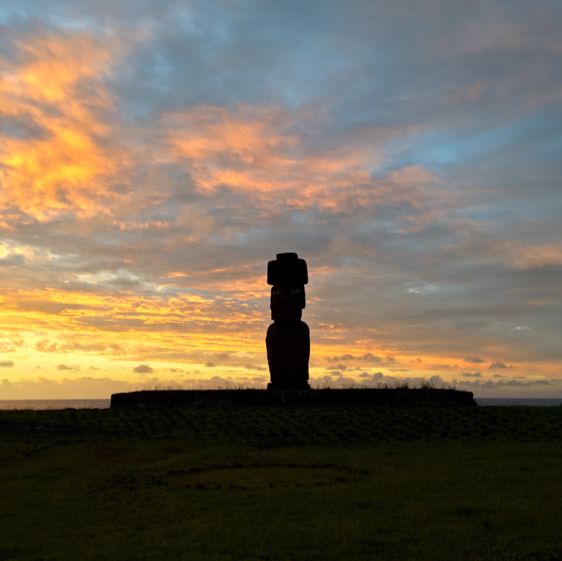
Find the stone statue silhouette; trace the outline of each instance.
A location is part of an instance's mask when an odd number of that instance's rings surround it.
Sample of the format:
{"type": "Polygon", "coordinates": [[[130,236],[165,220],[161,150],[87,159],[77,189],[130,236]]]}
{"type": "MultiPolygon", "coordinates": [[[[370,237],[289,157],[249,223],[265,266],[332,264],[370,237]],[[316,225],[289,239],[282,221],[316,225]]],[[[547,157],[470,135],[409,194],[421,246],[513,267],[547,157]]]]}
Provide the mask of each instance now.
{"type": "Polygon", "coordinates": [[[308,367],[310,351],[310,338],[308,325],[301,320],[302,311],[306,306],[304,285],[308,283],[307,261],[298,258],[297,253],[281,253],[276,255],[276,260],[268,261],[267,283],[272,286],[270,306],[273,323],[268,329],[266,339],[267,354],[271,380],[268,390],[309,390],[308,377],[309,379],[308,367]]]}

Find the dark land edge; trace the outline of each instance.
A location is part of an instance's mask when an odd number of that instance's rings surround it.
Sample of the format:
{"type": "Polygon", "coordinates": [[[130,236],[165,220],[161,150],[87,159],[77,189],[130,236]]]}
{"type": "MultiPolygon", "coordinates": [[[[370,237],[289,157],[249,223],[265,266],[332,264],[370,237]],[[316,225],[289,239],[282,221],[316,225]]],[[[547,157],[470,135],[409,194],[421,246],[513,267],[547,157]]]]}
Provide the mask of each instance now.
{"type": "Polygon", "coordinates": [[[477,406],[472,392],[449,389],[421,388],[355,388],[351,389],[316,389],[305,391],[286,390],[286,391],[251,389],[187,390],[147,390],[112,394],[111,399],[111,408],[185,406],[196,406],[273,405],[289,404],[294,405],[370,405],[437,406],[477,406]]]}

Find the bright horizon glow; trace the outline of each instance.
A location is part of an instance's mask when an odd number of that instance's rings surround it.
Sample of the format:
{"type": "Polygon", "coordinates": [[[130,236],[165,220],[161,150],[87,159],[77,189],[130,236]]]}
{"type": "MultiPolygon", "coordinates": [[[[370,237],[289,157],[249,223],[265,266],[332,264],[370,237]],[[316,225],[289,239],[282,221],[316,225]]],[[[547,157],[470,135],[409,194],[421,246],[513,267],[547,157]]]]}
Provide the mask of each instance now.
{"type": "Polygon", "coordinates": [[[459,2],[443,10],[440,0],[430,0],[421,11],[407,2],[353,0],[348,8],[338,3],[258,6],[243,2],[230,9],[213,2],[159,2],[80,5],[64,0],[33,6],[16,0],[0,12],[0,399],[106,398],[113,392],[155,387],[265,387],[268,377],[264,335],[270,322],[266,264],[278,252],[295,251],[309,263],[310,279],[303,318],[311,327],[311,384],[317,387],[432,382],[473,391],[477,397],[562,397],[562,199],[561,195],[562,51],[562,6],[515,6],[507,0],[493,1],[480,11],[459,2]]]}

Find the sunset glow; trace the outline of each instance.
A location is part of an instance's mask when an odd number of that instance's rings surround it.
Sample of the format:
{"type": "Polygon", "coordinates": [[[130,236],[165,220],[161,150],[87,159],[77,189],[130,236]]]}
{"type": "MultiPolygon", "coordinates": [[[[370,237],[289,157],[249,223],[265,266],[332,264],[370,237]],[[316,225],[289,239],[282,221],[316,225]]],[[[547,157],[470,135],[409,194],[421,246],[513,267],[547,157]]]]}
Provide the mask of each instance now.
{"type": "Polygon", "coordinates": [[[356,2],[351,11],[341,2],[323,11],[305,2],[296,12],[281,2],[269,7],[241,2],[234,9],[219,4],[159,2],[78,7],[62,0],[52,6],[15,2],[0,8],[0,399],[109,397],[112,392],[151,387],[266,387],[268,376],[264,339],[270,321],[266,263],[279,252],[295,251],[308,262],[310,278],[304,315],[312,334],[311,382],[313,386],[381,385],[424,380],[471,390],[478,396],[562,396],[562,159],[561,8],[550,19],[506,1],[482,13],[460,4],[448,14],[433,0],[421,11],[404,2],[356,2]]]}

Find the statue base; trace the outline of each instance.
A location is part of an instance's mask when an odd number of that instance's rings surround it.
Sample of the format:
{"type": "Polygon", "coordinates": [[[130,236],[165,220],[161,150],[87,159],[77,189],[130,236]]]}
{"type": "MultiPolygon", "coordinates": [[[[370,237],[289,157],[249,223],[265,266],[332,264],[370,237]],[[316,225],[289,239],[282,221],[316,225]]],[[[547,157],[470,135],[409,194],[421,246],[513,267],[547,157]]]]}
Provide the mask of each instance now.
{"type": "Polygon", "coordinates": [[[111,398],[111,409],[135,407],[139,408],[198,407],[263,406],[283,406],[292,404],[301,406],[365,406],[369,407],[388,406],[406,407],[443,406],[476,406],[472,392],[449,389],[357,388],[351,389],[311,389],[303,390],[301,385],[299,390],[283,388],[276,392],[278,386],[269,385],[268,390],[258,389],[214,390],[147,390],[113,394],[111,398]]]}
{"type": "Polygon", "coordinates": [[[311,386],[307,383],[295,385],[280,384],[268,383],[267,388],[268,391],[311,391],[311,386]]]}

